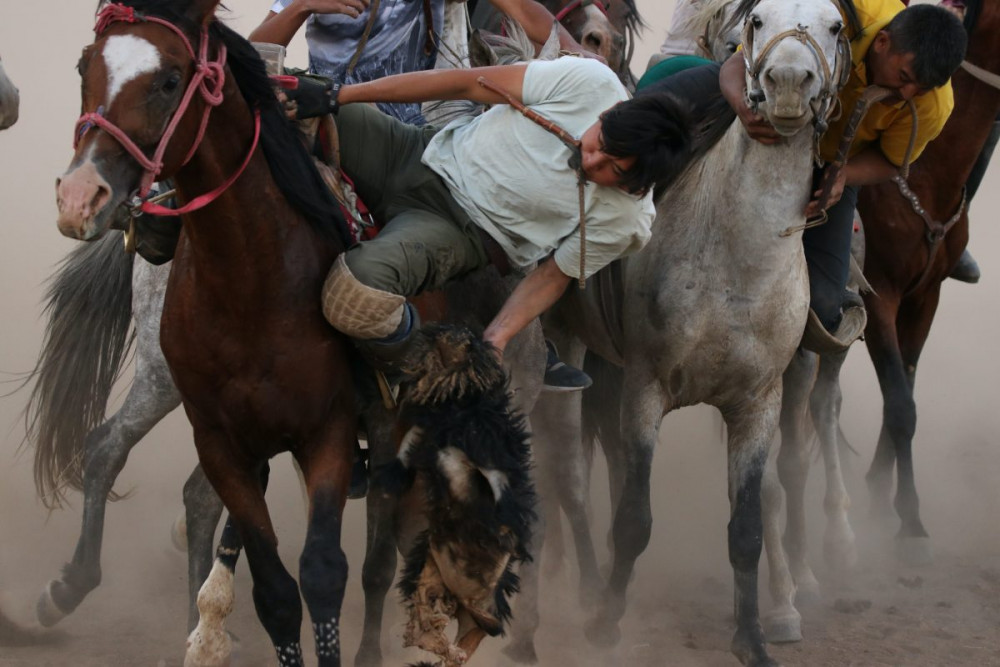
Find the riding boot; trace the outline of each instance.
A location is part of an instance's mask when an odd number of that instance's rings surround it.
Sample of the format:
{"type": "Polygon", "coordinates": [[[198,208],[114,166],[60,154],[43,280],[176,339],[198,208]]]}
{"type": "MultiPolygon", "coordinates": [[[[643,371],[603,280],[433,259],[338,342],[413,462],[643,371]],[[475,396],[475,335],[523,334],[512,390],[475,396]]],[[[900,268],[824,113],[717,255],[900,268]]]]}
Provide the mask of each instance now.
{"type": "Polygon", "coordinates": [[[391,384],[397,384],[402,372],[402,366],[412,346],[414,334],[420,327],[420,320],[418,312],[411,304],[405,303],[403,309],[403,316],[396,330],[388,336],[382,338],[368,339],[355,339],[354,342],[364,358],[375,369],[385,374],[391,384]]]}
{"type": "Polygon", "coordinates": [[[957,263],[950,273],[948,277],[963,282],[973,284],[977,283],[981,277],[981,272],[978,264],[967,248],[963,252],[957,263]]]}

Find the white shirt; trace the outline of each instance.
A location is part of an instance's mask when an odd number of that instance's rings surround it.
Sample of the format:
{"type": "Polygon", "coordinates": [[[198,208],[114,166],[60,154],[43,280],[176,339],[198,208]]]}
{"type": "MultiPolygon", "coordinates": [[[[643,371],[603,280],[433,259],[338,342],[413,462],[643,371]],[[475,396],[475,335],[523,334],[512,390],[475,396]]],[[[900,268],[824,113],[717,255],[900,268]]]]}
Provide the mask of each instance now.
{"type": "MultiPolygon", "coordinates": [[[[423,154],[423,162],[443,178],[452,194],[474,222],[498,242],[515,265],[527,266],[554,253],[557,265],[564,274],[579,278],[580,237],[578,232],[579,210],[576,172],[567,163],[572,153],[558,138],[510,106],[503,103],[474,118],[457,119],[436,134],[423,154]]],[[[532,61],[526,69],[522,90],[522,102],[578,139],[608,109],[629,96],[613,71],[594,59],[564,57],[554,61],[532,61]]],[[[640,249],[649,240],[654,211],[651,193],[639,198],[617,188],[586,184],[586,278],[615,259],[640,249]]]]}

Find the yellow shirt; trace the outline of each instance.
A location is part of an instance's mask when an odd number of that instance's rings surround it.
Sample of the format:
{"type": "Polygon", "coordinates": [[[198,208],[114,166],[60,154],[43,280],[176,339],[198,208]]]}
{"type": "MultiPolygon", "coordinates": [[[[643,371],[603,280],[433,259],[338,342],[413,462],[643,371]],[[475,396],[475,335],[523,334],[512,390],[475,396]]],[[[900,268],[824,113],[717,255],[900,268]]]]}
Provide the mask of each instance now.
{"type": "MultiPolygon", "coordinates": [[[[862,92],[868,84],[864,59],[875,37],[904,6],[899,0],[854,0],[862,28],[858,34],[851,36],[852,69],[849,79],[839,95],[842,108],[840,117],[831,123],[821,142],[820,151],[821,157],[828,162],[834,160],[845,127],[862,92]]],[[[910,137],[912,121],[910,112],[905,102],[872,104],[859,126],[849,152],[849,157],[876,142],[887,159],[898,166],[902,165],[910,137]]],[[[953,94],[950,81],[944,85],[913,98],[917,111],[918,125],[912,159],[916,159],[927,144],[940,133],[953,108],[953,94]]]]}

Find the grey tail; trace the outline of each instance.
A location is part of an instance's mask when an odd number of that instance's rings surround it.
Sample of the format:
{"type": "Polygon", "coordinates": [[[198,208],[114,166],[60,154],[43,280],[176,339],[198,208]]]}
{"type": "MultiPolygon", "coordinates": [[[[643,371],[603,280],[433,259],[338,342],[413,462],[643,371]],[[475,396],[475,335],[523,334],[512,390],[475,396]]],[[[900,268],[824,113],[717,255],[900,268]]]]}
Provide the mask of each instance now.
{"type": "Polygon", "coordinates": [[[106,407],[113,386],[128,359],[134,340],[134,332],[130,331],[133,255],[124,252],[121,232],[111,231],[98,240],[80,245],[64,259],[49,280],[44,311],[48,319],[38,360],[25,382],[35,381],[24,414],[26,435],[25,442],[34,445],[34,474],[37,493],[47,508],[58,508],[64,503],[66,488],[82,490],[84,445],[87,434],[104,420],[106,407]]]}

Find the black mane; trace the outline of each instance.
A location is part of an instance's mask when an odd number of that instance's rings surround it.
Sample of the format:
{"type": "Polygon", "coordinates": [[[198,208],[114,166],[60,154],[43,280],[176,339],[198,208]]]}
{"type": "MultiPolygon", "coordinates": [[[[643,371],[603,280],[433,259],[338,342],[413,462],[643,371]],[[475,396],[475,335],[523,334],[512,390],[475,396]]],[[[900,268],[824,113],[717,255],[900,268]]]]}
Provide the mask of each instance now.
{"type": "MultiPolygon", "coordinates": [[[[245,100],[250,107],[259,109],[261,114],[261,136],[260,143],[276,184],[289,203],[301,213],[313,227],[330,240],[345,248],[350,244],[350,234],[339,207],[323,181],[292,123],[286,117],[277,100],[263,62],[254,48],[248,41],[216,18],[210,25],[210,35],[224,44],[228,52],[227,64],[245,100]]],[[[121,0],[121,4],[131,7],[139,13],[168,20],[185,32],[196,46],[199,26],[187,17],[194,0],[121,0]]],[[[108,3],[100,2],[98,10],[108,3]]]]}

